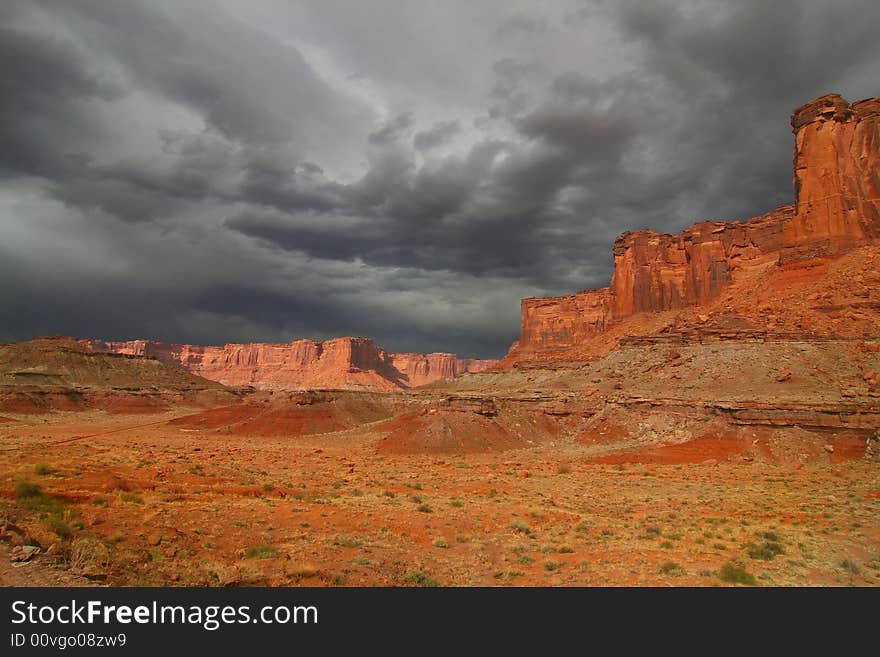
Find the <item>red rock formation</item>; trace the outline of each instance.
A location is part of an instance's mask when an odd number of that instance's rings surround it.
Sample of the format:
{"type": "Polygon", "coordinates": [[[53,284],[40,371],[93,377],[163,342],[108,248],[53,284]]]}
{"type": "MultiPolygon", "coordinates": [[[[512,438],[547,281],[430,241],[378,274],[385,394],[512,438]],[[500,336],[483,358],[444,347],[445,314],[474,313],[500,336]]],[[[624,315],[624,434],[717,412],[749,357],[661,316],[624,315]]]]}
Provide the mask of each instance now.
{"type": "Polygon", "coordinates": [[[420,386],[441,379],[454,378],[468,372],[479,372],[486,371],[498,362],[493,360],[461,359],[450,353],[432,353],[428,354],[412,353],[390,353],[392,366],[404,376],[407,387],[420,386]]]}
{"type": "Polygon", "coordinates": [[[517,346],[521,356],[565,350],[605,330],[606,325],[610,319],[610,292],[608,288],[596,289],[560,297],[522,299],[521,308],[522,315],[521,338],[517,346]]]}
{"type": "Polygon", "coordinates": [[[778,252],[783,245],[782,235],[784,222],[792,216],[792,206],[784,206],[772,212],[745,222],[701,222],[685,229],[681,235],[659,234],[649,230],[625,233],[616,240],[614,246],[615,269],[611,284],[612,306],[612,319],[621,319],[638,312],[654,312],[701,304],[717,297],[730,280],[732,270],[752,260],[778,252]]]}
{"type": "Polygon", "coordinates": [[[794,183],[797,214],[785,227],[785,245],[794,248],[794,254],[786,254],[788,260],[800,254],[812,256],[836,253],[848,250],[863,240],[880,237],[880,98],[867,99],[850,105],[838,95],[830,94],[814,100],[795,110],[791,121],[796,140],[794,156],[794,183]]]}
{"type": "Polygon", "coordinates": [[[754,265],[780,264],[841,253],[880,237],[880,98],[849,104],[838,95],[826,95],[796,109],[791,119],[796,139],[794,155],[795,206],[785,206],[745,222],[702,222],[685,229],[681,235],[658,234],[650,230],[623,233],[614,243],[614,271],[610,287],[559,297],[523,299],[521,339],[513,345],[504,363],[536,357],[550,357],[563,354],[629,317],[642,312],[656,312],[705,304],[719,297],[738,272],[754,265]]]}
{"type": "Polygon", "coordinates": [[[386,391],[422,385],[443,378],[452,378],[467,372],[484,371],[497,362],[489,360],[459,359],[453,354],[388,353],[369,339],[346,337],[327,341],[297,340],[290,343],[252,343],[205,346],[138,340],[124,342],[82,341],[93,350],[152,357],[166,363],[178,365],[205,378],[234,386],[250,386],[271,389],[334,388],[386,391]]]}

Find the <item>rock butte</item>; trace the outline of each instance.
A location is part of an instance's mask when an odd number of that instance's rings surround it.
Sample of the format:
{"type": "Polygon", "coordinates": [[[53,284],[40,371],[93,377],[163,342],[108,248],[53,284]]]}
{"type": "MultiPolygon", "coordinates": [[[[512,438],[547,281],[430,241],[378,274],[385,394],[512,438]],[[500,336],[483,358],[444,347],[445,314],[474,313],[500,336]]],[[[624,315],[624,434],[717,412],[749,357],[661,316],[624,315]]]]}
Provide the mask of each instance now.
{"type": "Polygon", "coordinates": [[[640,313],[652,313],[702,305],[719,297],[735,278],[753,268],[781,267],[812,259],[836,256],[876,240],[880,235],[880,97],[850,104],[838,95],[828,93],[794,110],[791,121],[795,138],[794,161],[794,203],[744,222],[703,221],[685,229],[681,235],[660,234],[650,230],[623,233],[614,243],[614,271],[609,287],[559,297],[527,298],[521,303],[521,336],[502,363],[509,366],[520,361],[572,357],[577,347],[640,313]]]}
{"type": "Polygon", "coordinates": [[[151,357],[167,364],[178,365],[199,376],[231,386],[251,386],[263,389],[289,390],[314,388],[331,389],[358,389],[376,391],[390,391],[418,386],[442,379],[452,378],[467,372],[482,372],[496,365],[494,360],[463,359],[449,353],[389,353],[368,338],[344,337],[320,342],[304,339],[286,343],[250,343],[207,346],[140,340],[113,342],[83,339],[82,344],[95,351],[151,357]]]}

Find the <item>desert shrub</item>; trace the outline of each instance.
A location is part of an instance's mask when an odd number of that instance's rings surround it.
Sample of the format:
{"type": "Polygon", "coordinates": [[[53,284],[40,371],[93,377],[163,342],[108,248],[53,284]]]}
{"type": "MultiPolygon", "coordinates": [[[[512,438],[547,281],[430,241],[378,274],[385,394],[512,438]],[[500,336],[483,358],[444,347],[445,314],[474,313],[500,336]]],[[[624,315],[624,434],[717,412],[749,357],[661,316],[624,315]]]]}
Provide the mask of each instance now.
{"type": "Polygon", "coordinates": [[[246,558],[261,559],[266,559],[275,557],[278,553],[277,549],[273,546],[266,544],[261,544],[252,546],[247,549],[245,555],[246,558]]]}
{"type": "Polygon", "coordinates": [[[500,571],[493,574],[495,579],[504,580],[509,580],[513,579],[517,577],[523,576],[524,573],[517,571],[500,571]]]}
{"type": "Polygon", "coordinates": [[[131,504],[140,505],[144,504],[143,498],[139,495],[135,493],[129,492],[125,492],[120,495],[121,501],[131,504]]]}
{"type": "Polygon", "coordinates": [[[68,561],[71,569],[75,572],[91,575],[102,574],[110,564],[110,554],[108,548],[99,540],[92,538],[77,538],[71,544],[68,553],[68,561]]]}
{"type": "Polygon", "coordinates": [[[684,569],[677,563],[672,561],[668,561],[660,566],[659,572],[662,574],[677,576],[684,574],[684,569]]]}
{"type": "Polygon", "coordinates": [[[420,571],[412,571],[407,576],[407,581],[414,586],[425,587],[439,587],[440,585],[438,581],[426,575],[420,571]]]}
{"type": "Polygon", "coordinates": [[[52,529],[57,536],[63,540],[71,539],[72,534],[72,529],[67,523],[60,519],[57,518],[50,521],[52,529]]]}
{"type": "Polygon", "coordinates": [[[43,495],[41,487],[25,480],[22,480],[16,484],[15,491],[15,495],[16,499],[38,498],[43,495]]]}
{"type": "Polygon", "coordinates": [[[50,466],[44,463],[40,463],[35,466],[35,473],[38,475],[47,475],[52,474],[53,471],[50,466]]]}
{"type": "Polygon", "coordinates": [[[61,501],[43,492],[42,488],[38,485],[25,480],[21,480],[16,484],[14,492],[16,500],[21,507],[31,511],[38,511],[42,513],[59,516],[63,514],[64,510],[64,506],[61,501]]]}
{"type": "Polygon", "coordinates": [[[858,565],[852,560],[847,558],[842,561],[840,565],[844,570],[852,574],[857,575],[860,573],[860,569],[858,565]]]}
{"type": "Polygon", "coordinates": [[[532,535],[532,530],[526,522],[522,520],[518,519],[511,522],[509,526],[513,530],[518,533],[522,533],[528,535],[532,535]]]}
{"type": "Polygon", "coordinates": [[[784,554],[785,550],[780,543],[773,541],[766,541],[759,545],[752,543],[747,544],[747,553],[751,559],[770,561],[779,555],[784,554]]]}
{"type": "Polygon", "coordinates": [[[433,512],[433,510],[431,506],[425,503],[422,504],[421,504],[417,507],[417,511],[425,513],[429,513],[433,512]]]}
{"type": "Polygon", "coordinates": [[[731,560],[724,564],[719,572],[719,576],[722,581],[735,584],[752,585],[756,585],[756,579],[754,575],[748,572],[743,564],[735,560],[731,560]]]}

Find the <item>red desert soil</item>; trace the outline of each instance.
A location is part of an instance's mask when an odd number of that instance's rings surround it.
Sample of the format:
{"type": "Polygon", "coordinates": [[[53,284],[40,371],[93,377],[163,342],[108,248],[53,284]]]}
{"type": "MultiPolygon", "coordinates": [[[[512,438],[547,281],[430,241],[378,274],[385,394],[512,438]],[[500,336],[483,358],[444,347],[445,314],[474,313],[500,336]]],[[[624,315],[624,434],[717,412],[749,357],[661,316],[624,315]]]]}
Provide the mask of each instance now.
{"type": "MultiPolygon", "coordinates": [[[[56,584],[58,574],[114,585],[415,585],[430,580],[444,585],[724,585],[718,574],[726,562],[739,559],[762,585],[875,585],[880,583],[880,504],[876,461],[863,455],[835,464],[830,457],[846,451],[837,440],[830,455],[819,444],[810,458],[796,465],[759,458],[749,462],[708,447],[708,439],[656,450],[676,457],[629,465],[598,463],[610,446],[578,444],[577,429],[527,448],[492,453],[384,454],[381,444],[403,426],[440,414],[412,410],[393,420],[325,434],[258,436],[184,426],[194,419],[192,406],[149,416],[108,414],[98,411],[19,416],[0,431],[0,539],[14,544],[38,544],[54,553],[37,555],[28,566],[0,569],[3,585],[56,584]],[[767,562],[748,555],[774,535],[785,553],[767,562]],[[15,488],[23,480],[41,487],[40,498],[16,497],[15,488]]],[[[240,418],[228,405],[217,415],[240,418]]],[[[473,413],[477,426],[493,420],[473,413]]]]}
{"type": "Polygon", "coordinates": [[[212,409],[175,419],[171,424],[182,428],[207,430],[244,435],[267,436],[291,436],[334,432],[389,418],[399,404],[394,397],[369,394],[348,394],[336,392],[305,392],[301,393],[275,393],[271,396],[254,399],[246,403],[212,409]]]}
{"type": "Polygon", "coordinates": [[[403,415],[393,420],[375,427],[377,431],[388,430],[389,434],[378,443],[377,449],[380,453],[395,454],[465,454],[485,452],[497,452],[526,446],[525,442],[510,434],[494,420],[475,414],[464,414],[452,411],[441,411],[433,408],[403,415]]]}

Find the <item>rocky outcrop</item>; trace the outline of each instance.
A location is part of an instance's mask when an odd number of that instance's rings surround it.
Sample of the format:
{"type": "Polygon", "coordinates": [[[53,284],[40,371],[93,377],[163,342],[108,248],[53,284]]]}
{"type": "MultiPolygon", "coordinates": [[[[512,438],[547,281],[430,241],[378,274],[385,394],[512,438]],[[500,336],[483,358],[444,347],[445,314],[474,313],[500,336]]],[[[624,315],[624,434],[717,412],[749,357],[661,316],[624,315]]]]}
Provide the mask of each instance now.
{"type": "Polygon", "coordinates": [[[796,142],[794,156],[795,217],[785,225],[785,259],[833,254],[848,250],[865,240],[880,237],[880,98],[867,99],[851,105],[838,95],[829,93],[796,109],[791,120],[796,142]]]}
{"type": "Polygon", "coordinates": [[[54,411],[77,411],[98,409],[113,413],[145,413],[161,411],[176,403],[197,404],[228,404],[237,400],[237,395],[215,382],[194,375],[177,367],[169,367],[156,360],[115,353],[97,353],[72,338],[48,337],[15,344],[0,344],[0,410],[15,413],[42,413],[54,411]]]}
{"type": "Polygon", "coordinates": [[[738,273],[752,266],[785,266],[797,261],[843,253],[880,237],[880,98],[849,104],[838,95],[826,95],[796,109],[791,119],[796,141],[794,156],[795,203],[744,222],[700,222],[673,236],[648,230],[623,233],[614,243],[614,272],[609,287],[560,297],[523,299],[521,335],[505,359],[506,364],[533,358],[558,357],[637,313],[653,313],[706,304],[718,298],[738,273]]]}
{"type": "Polygon", "coordinates": [[[392,367],[402,374],[407,387],[411,387],[423,385],[442,379],[448,379],[457,377],[465,373],[486,371],[498,363],[494,360],[462,359],[451,353],[432,353],[428,354],[412,353],[391,353],[390,357],[392,367]]]}
{"type": "Polygon", "coordinates": [[[715,298],[731,280],[733,270],[757,259],[777,253],[783,244],[782,235],[784,222],[794,214],[792,206],[784,206],[772,212],[745,222],[702,222],[685,229],[681,235],[659,234],[649,230],[624,233],[614,243],[615,268],[611,283],[612,319],[621,319],[638,312],[654,312],[701,304],[715,298]]]}
{"type": "Polygon", "coordinates": [[[546,352],[564,350],[603,331],[610,320],[611,299],[608,287],[597,290],[591,290],[560,297],[524,299],[521,304],[522,318],[520,348],[533,352],[546,352]]]}
{"type": "Polygon", "coordinates": [[[195,374],[231,386],[250,386],[267,389],[301,389],[314,388],[389,391],[423,385],[436,380],[455,377],[467,372],[483,371],[497,363],[491,360],[459,359],[453,354],[388,353],[368,338],[345,337],[321,342],[304,339],[286,343],[247,343],[206,346],[139,340],[120,342],[93,340],[82,341],[92,350],[151,357],[165,363],[179,365],[195,374]]]}

